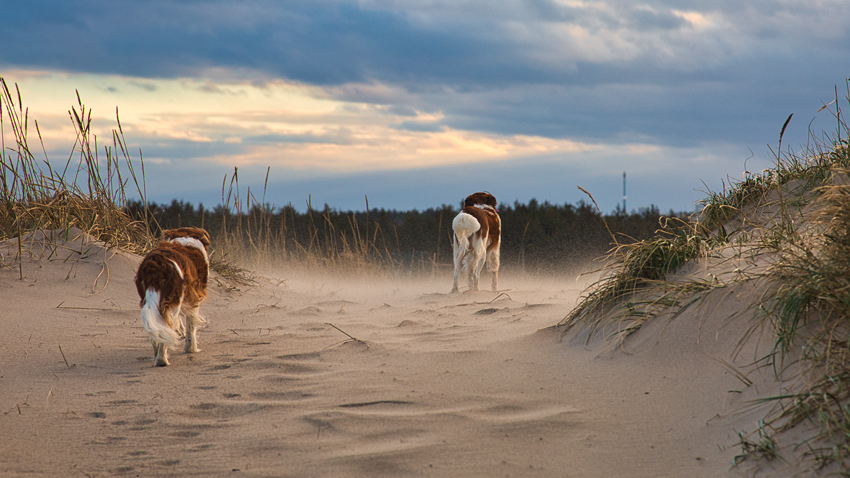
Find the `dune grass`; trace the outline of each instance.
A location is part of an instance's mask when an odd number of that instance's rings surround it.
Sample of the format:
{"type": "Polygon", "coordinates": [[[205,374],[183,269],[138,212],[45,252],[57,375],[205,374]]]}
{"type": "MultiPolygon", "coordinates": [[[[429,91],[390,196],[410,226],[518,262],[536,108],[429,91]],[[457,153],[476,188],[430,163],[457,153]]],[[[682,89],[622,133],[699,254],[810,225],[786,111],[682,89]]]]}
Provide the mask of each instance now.
{"type": "MultiPolygon", "coordinates": [[[[835,170],[832,184],[818,188],[819,196],[814,208],[818,233],[796,237],[778,245],[778,258],[764,275],[774,285],[763,301],[769,306],[762,312],[775,332],[775,350],[781,357],[795,349],[802,351],[798,360],[802,361],[804,373],[797,392],[769,399],[777,403],[777,412],[768,421],[779,433],[804,423],[816,426],[818,431],[806,445],[818,468],[835,463],[844,475],[850,473],[850,357],[850,239],[850,177],[847,170],[835,170]]],[[[847,155],[846,145],[835,148],[839,154],[847,155]]]]}
{"type": "Polygon", "coordinates": [[[68,112],[77,134],[74,149],[61,170],[53,168],[47,158],[37,121],[33,124],[40,141],[38,145],[41,151],[34,151],[28,141],[29,125],[28,111],[22,104],[20,93],[16,87],[14,96],[4,79],[0,78],[0,172],[0,239],[21,238],[22,234],[29,231],[78,228],[109,245],[140,253],[150,248],[155,239],[143,223],[133,220],[119,205],[126,202],[125,188],[130,180],[138,187],[145,181],[137,175],[135,162],[131,159],[116,112],[117,129],[113,130],[110,144],[103,146],[103,156],[99,152],[99,147],[91,129],[91,113],[78,97],[78,104],[68,112]],[[129,177],[122,177],[122,162],[129,173],[129,177]],[[14,144],[6,144],[7,135],[14,136],[14,144]],[[37,155],[44,156],[40,162],[37,155]]]}
{"type": "MultiPolygon", "coordinates": [[[[145,204],[144,162],[140,150],[137,158],[133,158],[127,146],[117,109],[116,114],[116,128],[112,130],[111,142],[100,145],[92,130],[92,113],[77,94],[77,104],[68,113],[77,134],[73,149],[61,170],[52,166],[43,143],[37,120],[32,123],[39,140],[35,150],[29,143],[30,119],[17,86],[12,91],[4,79],[0,76],[0,240],[17,239],[19,254],[9,262],[17,262],[20,278],[24,279],[22,238],[27,232],[79,229],[111,247],[143,255],[157,244],[159,231],[147,208],[142,209],[140,218],[132,216],[126,208],[128,190],[134,190],[145,204]],[[15,140],[7,144],[7,136],[15,140]]],[[[225,254],[211,255],[211,268],[229,280],[242,285],[252,282],[251,274],[227,259],[225,254]]],[[[45,233],[42,237],[61,237],[45,233]]]]}
{"type": "Polygon", "coordinates": [[[759,363],[774,369],[778,380],[789,381],[786,395],[762,398],[775,406],[750,434],[740,433],[742,452],[735,460],[737,464],[748,457],[784,460],[783,452],[812,463],[811,468],[850,477],[850,268],[850,146],[847,141],[850,131],[836,107],[837,133],[813,141],[798,153],[780,147],[787,121],[783,126],[773,168],[757,174],[747,173],[740,182],[733,182],[720,193],[709,193],[700,212],[686,222],[662,225],[654,239],[615,248],[610,254],[605,276],[587,291],[578,305],[560,324],[565,333],[575,327],[588,331],[588,338],[598,335],[621,342],[648,321],[663,314],[672,320],[715,289],[739,282],[762,283],[766,292],[750,306],[754,322],[773,331],[773,350],[759,363]],[[714,259],[714,264],[755,263],[762,263],[744,272],[729,264],[730,280],[688,278],[687,267],[697,267],[701,259],[714,259]],[[783,433],[799,426],[813,429],[804,443],[781,445],[783,433]]]}
{"type": "MultiPolygon", "coordinates": [[[[145,166],[141,150],[134,156],[127,146],[117,109],[115,115],[116,126],[108,143],[100,143],[92,128],[92,113],[77,94],[77,103],[68,113],[76,133],[73,150],[61,168],[55,168],[45,148],[37,120],[31,120],[16,85],[13,89],[0,76],[0,227],[0,240],[17,239],[19,248],[17,261],[0,257],[0,261],[16,262],[23,279],[21,240],[26,232],[79,229],[112,247],[143,255],[156,245],[161,228],[146,199],[145,166]],[[128,192],[139,199],[133,208],[128,207],[128,192]],[[30,145],[31,126],[38,138],[37,144],[30,145]]],[[[223,177],[221,219],[216,225],[194,224],[208,229],[214,241],[210,268],[232,283],[223,286],[229,288],[256,282],[250,270],[284,265],[308,268],[322,268],[363,273],[389,271],[401,265],[392,255],[383,230],[367,220],[364,231],[352,216],[347,230],[341,230],[330,219],[329,211],[317,212],[310,207],[310,223],[304,238],[288,234],[286,216],[276,229],[271,226],[275,208],[265,203],[265,189],[259,198],[248,188],[243,198],[240,193],[238,169],[234,169],[233,175],[223,177]]]]}
{"type": "Polygon", "coordinates": [[[564,333],[576,326],[590,328],[589,340],[597,331],[621,341],[638,330],[648,320],[663,310],[680,305],[679,299],[700,291],[721,286],[717,281],[696,281],[678,282],[668,280],[669,275],[677,271],[684,265],[703,255],[713,247],[717,238],[703,234],[702,228],[677,219],[663,220],[656,238],[625,244],[619,244],[608,254],[606,268],[615,272],[608,274],[590,288],[579,304],[559,325],[564,327],[564,333]],[[653,291],[648,294],[640,294],[641,291],[653,291]]]}

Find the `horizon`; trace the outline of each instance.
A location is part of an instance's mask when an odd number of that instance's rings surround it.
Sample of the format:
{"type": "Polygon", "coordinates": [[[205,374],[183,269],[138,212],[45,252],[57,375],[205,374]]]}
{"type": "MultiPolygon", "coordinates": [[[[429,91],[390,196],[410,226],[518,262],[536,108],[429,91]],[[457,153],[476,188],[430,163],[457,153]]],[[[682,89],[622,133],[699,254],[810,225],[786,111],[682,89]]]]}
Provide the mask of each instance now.
{"type": "MultiPolygon", "coordinates": [[[[590,198],[585,195],[585,199],[580,199],[574,203],[565,202],[557,203],[547,200],[540,200],[536,198],[531,198],[527,201],[498,202],[500,210],[504,208],[515,208],[519,206],[530,206],[533,201],[538,207],[547,206],[559,208],[570,207],[576,208],[586,206],[599,213],[603,216],[611,216],[622,213],[625,209],[619,204],[611,211],[600,211],[590,198]]],[[[304,203],[304,207],[300,208],[291,203],[283,204],[265,203],[265,205],[272,214],[277,214],[285,208],[290,208],[301,214],[306,214],[308,204],[314,212],[323,212],[326,206],[330,212],[341,214],[364,214],[368,211],[365,207],[368,197],[364,198],[364,209],[341,209],[326,203],[317,204],[312,202],[312,198],[309,194],[304,203]]],[[[211,205],[201,202],[186,201],[175,198],[161,202],[153,201],[148,201],[148,206],[154,206],[164,209],[168,208],[175,203],[184,207],[189,206],[192,210],[197,211],[202,207],[205,212],[213,212],[222,206],[221,202],[211,205]]],[[[461,200],[456,204],[444,203],[423,208],[395,209],[369,206],[368,212],[406,213],[411,212],[425,213],[429,211],[435,211],[445,208],[462,209],[463,205],[461,200]]],[[[657,209],[662,216],[667,213],[680,214],[684,213],[691,214],[699,211],[689,211],[663,210],[656,205],[652,204],[645,207],[633,208],[625,214],[630,215],[638,215],[648,210],[657,209]]],[[[128,204],[136,202],[141,203],[141,198],[128,199],[128,204]]],[[[243,205],[242,213],[247,215],[251,206],[247,207],[243,205]]],[[[230,208],[231,213],[236,213],[236,206],[231,203],[230,208]]]]}

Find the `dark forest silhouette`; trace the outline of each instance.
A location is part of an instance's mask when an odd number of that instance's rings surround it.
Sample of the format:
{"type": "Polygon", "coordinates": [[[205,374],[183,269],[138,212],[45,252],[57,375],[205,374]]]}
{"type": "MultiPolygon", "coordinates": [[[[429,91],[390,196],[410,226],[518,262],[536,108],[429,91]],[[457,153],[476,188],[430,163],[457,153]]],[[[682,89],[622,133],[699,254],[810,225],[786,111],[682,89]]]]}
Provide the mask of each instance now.
{"type": "MultiPolygon", "coordinates": [[[[290,205],[279,207],[256,204],[240,212],[219,205],[212,209],[175,200],[170,205],[148,204],[149,223],[154,230],[185,226],[206,227],[215,242],[225,237],[237,237],[248,248],[266,247],[288,258],[295,258],[302,254],[331,255],[347,248],[390,257],[395,264],[451,263],[451,224],[461,205],[406,211],[375,209],[364,211],[337,211],[326,205],[320,211],[309,206],[307,212],[300,212],[290,205]]],[[[654,206],[627,213],[619,208],[603,217],[593,205],[581,201],[575,205],[568,204],[558,205],[532,199],[529,203],[500,204],[499,211],[502,221],[502,264],[508,268],[519,268],[529,272],[555,271],[569,264],[586,264],[601,257],[615,245],[608,227],[620,243],[628,243],[654,237],[663,214],[654,206]]],[[[137,201],[128,203],[128,209],[135,218],[144,219],[143,203],[137,201]]],[[[685,218],[687,214],[671,212],[665,216],[685,218]]]]}

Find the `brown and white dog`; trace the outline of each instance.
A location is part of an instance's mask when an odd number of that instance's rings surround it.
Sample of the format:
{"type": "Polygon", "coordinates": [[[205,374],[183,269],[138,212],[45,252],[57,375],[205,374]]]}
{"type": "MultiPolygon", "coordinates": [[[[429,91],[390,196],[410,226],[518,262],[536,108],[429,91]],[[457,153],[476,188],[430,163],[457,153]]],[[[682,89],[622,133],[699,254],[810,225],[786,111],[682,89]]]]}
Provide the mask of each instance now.
{"type": "Polygon", "coordinates": [[[190,227],[163,231],[163,241],[142,260],[135,278],[136,287],[141,300],[141,317],[143,326],[149,335],[154,351],[155,366],[168,366],[168,347],[176,347],[181,336],[185,335],[184,349],[186,353],[200,352],[197,346],[196,328],[206,322],[199,314],[199,305],[206,296],[209,268],[209,258],[210,236],[204,229],[190,227]]]}
{"type": "Polygon", "coordinates": [[[465,200],[463,209],[453,220],[453,240],[454,278],[452,292],[457,292],[460,271],[466,267],[468,275],[470,291],[478,291],[480,275],[486,262],[489,272],[492,272],[492,290],[498,290],[498,271],[500,263],[500,235],[501,223],[496,209],[497,205],[496,199],[492,194],[485,192],[479,192],[468,196],[465,200]]]}

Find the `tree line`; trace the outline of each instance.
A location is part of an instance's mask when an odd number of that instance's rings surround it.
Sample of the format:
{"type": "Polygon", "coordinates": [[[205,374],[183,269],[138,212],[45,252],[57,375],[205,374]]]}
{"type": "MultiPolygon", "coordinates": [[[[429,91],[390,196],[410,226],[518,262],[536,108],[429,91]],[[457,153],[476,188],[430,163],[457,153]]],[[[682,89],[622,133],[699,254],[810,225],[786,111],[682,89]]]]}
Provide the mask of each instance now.
{"type": "MultiPolygon", "coordinates": [[[[247,250],[273,252],[280,258],[296,259],[310,256],[332,258],[349,254],[389,260],[398,265],[448,264],[452,263],[451,223],[461,208],[448,205],[422,210],[400,211],[374,208],[366,211],[341,211],[325,206],[320,210],[309,207],[304,213],[290,206],[276,207],[256,203],[246,210],[218,205],[213,210],[174,199],[169,205],[150,203],[146,207],[139,201],[128,203],[127,209],[135,219],[147,222],[154,232],[164,229],[188,226],[203,227],[210,232],[213,242],[247,250]]],[[[601,257],[615,245],[614,239],[622,244],[654,237],[663,217],[687,218],[687,214],[671,212],[663,216],[655,205],[628,213],[619,208],[605,215],[586,202],[559,205],[532,199],[528,203],[500,204],[498,209],[502,224],[502,267],[530,271],[555,271],[567,265],[585,265],[592,260],[601,257]]]]}

